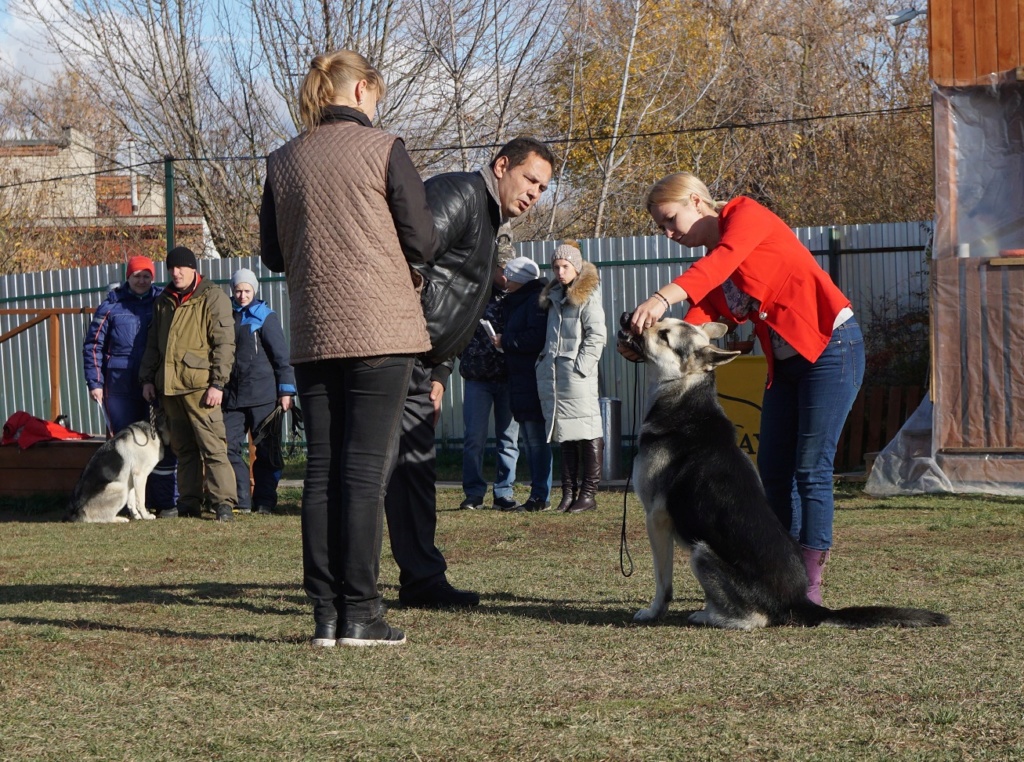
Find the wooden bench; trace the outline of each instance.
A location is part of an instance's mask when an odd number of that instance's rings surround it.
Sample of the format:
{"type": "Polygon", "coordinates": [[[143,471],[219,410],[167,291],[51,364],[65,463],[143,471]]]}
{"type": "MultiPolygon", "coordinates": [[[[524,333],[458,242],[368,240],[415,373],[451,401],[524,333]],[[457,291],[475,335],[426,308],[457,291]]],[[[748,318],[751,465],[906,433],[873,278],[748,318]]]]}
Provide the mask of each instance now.
{"type": "Polygon", "coordinates": [[[0,497],[23,497],[45,494],[71,494],[85,466],[93,455],[106,440],[102,437],[93,437],[86,440],[47,441],[38,443],[24,450],[15,444],[0,446],[0,497]]]}

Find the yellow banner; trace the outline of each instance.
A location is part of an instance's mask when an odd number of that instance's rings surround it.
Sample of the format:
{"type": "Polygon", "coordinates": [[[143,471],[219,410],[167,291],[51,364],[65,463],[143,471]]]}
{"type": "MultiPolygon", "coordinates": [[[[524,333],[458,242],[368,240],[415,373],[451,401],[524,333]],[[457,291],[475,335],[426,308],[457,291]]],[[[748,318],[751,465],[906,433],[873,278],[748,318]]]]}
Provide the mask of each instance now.
{"type": "Polygon", "coordinates": [[[762,400],[767,376],[766,359],[762,356],[741,356],[729,363],[718,368],[716,372],[716,379],[718,395],[726,414],[735,426],[738,446],[756,462],[762,400]]]}

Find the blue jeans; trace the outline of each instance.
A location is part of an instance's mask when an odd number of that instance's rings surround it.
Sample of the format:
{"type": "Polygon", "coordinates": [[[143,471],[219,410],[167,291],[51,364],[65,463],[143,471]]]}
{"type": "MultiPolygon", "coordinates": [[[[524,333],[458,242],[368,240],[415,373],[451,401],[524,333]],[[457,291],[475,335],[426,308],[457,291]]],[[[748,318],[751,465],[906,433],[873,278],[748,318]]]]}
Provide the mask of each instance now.
{"type": "Polygon", "coordinates": [[[509,405],[510,388],[507,382],[488,382],[465,380],[464,385],[463,414],[464,430],[463,465],[463,487],[465,495],[470,498],[483,498],[487,491],[487,482],[483,475],[483,462],[492,408],[494,417],[497,458],[497,466],[494,484],[494,497],[499,498],[511,498],[516,474],[516,465],[519,453],[518,442],[519,424],[513,419],[509,405]]]}
{"type": "Polygon", "coordinates": [[[530,498],[546,502],[550,499],[552,480],[552,450],[550,444],[547,440],[546,422],[542,421],[523,421],[519,422],[522,444],[530,467],[531,483],[530,498]]]}
{"type": "Polygon", "coordinates": [[[834,510],[833,467],[837,445],[847,417],[863,380],[865,365],[864,341],[859,325],[852,318],[835,330],[827,347],[814,364],[799,356],[775,362],[773,384],[764,392],[758,448],[758,467],[770,504],[782,523],[804,547],[826,551],[831,547],[834,510]]]}

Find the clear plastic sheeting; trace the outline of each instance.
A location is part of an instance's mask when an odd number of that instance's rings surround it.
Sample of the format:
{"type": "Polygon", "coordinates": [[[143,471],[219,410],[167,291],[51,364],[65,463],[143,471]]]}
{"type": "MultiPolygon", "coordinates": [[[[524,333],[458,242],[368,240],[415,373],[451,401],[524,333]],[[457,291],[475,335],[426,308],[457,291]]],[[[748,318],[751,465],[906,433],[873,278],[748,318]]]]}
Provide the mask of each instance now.
{"type": "Polygon", "coordinates": [[[932,411],[927,441],[922,421],[903,431],[878,460],[868,486],[872,495],[938,491],[1024,495],[1024,338],[1024,87],[1015,70],[991,78],[984,86],[933,88],[936,182],[936,220],[931,279],[932,411]]]}
{"type": "Polygon", "coordinates": [[[927,395],[915,412],[909,418],[897,434],[876,457],[864,488],[868,494],[877,497],[901,495],[955,492],[954,487],[938,465],[932,453],[932,423],[933,403],[927,395]]]}
{"type": "MultiPolygon", "coordinates": [[[[932,430],[933,405],[930,395],[926,397],[887,446],[877,455],[863,490],[873,497],[887,497],[901,495],[948,493],[970,494],[977,493],[1010,496],[1024,496],[1024,482],[1014,482],[988,472],[1004,458],[999,455],[978,455],[971,458],[969,478],[962,478],[959,460],[934,454],[932,430]]],[[[1020,473],[1024,479],[1024,468],[1020,473]]]]}
{"type": "Polygon", "coordinates": [[[937,259],[945,256],[998,257],[1001,251],[1024,249],[1024,83],[1011,82],[984,87],[956,88],[934,88],[937,188],[936,198],[937,240],[947,242],[944,251],[940,246],[934,251],[937,259]]]}

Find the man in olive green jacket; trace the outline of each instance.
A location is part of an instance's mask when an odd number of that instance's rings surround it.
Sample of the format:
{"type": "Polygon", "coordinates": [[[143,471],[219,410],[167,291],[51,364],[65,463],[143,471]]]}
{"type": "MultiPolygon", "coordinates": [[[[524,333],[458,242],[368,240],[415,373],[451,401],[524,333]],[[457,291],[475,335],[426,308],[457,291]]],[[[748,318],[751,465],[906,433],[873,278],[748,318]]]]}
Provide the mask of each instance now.
{"type": "Polygon", "coordinates": [[[144,398],[152,403],[158,397],[166,417],[172,448],[177,456],[179,500],[177,508],[160,511],[159,517],[200,516],[204,494],[204,474],[208,492],[216,507],[217,521],[231,521],[237,500],[235,475],[228,459],[225,430],[221,405],[223,390],[229,379],[234,361],[234,324],[230,300],[223,290],[197,273],[197,256],[189,249],[181,245],[168,253],[167,264],[170,282],[156,301],[140,371],[144,398]]]}

